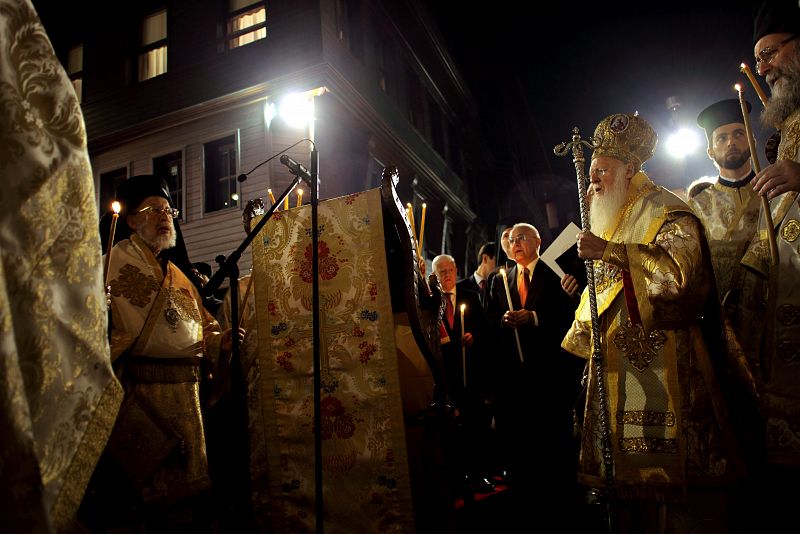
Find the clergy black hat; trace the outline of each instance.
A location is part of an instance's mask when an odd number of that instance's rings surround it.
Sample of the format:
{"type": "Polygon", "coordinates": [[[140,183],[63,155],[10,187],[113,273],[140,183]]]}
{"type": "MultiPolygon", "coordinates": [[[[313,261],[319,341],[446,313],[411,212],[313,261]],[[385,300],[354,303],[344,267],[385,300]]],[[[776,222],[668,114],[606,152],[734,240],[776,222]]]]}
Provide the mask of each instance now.
{"type": "Polygon", "coordinates": [[[800,34],[800,5],[797,0],[767,0],[756,5],[753,10],[754,27],[753,44],[755,46],[759,39],[769,34],[776,33],[781,33],[800,34]]]}
{"type": "Polygon", "coordinates": [[[144,200],[149,197],[154,196],[165,198],[173,208],[172,203],[167,182],[162,178],[152,175],[137,175],[129,178],[121,182],[117,188],[115,195],[115,199],[121,203],[121,208],[120,217],[124,217],[141,205],[144,200]]]}
{"type": "MultiPolygon", "coordinates": [[[[698,115],[697,124],[705,130],[707,138],[710,143],[714,131],[721,126],[733,123],[743,123],[744,121],[740,103],[738,99],[727,99],[715,103],[707,107],[698,115]]],[[[752,110],[749,102],[745,101],[748,113],[752,110]]]]}
{"type": "MultiPolygon", "coordinates": [[[[120,203],[121,207],[114,237],[115,243],[128,238],[132,232],[126,221],[126,216],[131,214],[135,209],[139,207],[146,198],[153,196],[165,198],[173,208],[167,182],[162,178],[152,175],[138,175],[129,178],[120,183],[116,190],[114,198],[120,203]]],[[[111,212],[107,212],[100,220],[100,231],[104,246],[110,230],[111,212]]]]}

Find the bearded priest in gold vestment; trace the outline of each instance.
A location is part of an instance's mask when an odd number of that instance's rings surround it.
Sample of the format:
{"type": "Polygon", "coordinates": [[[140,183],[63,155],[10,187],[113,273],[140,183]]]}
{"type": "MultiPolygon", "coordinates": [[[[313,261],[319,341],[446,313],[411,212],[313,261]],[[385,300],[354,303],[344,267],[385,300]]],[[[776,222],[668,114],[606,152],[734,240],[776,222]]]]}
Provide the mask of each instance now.
{"type": "Polygon", "coordinates": [[[118,188],[116,197],[122,204],[117,235],[121,240],[112,248],[108,275],[110,288],[112,317],[111,358],[125,388],[125,399],[108,447],[109,455],[125,474],[144,506],[148,528],[180,528],[199,527],[209,519],[196,517],[197,512],[206,512],[190,505],[191,498],[209,490],[210,484],[200,394],[201,377],[213,376],[222,354],[226,355],[231,349],[231,330],[221,334],[218,324],[205,309],[198,289],[177,264],[189,264],[183,247],[176,248],[178,233],[173,221],[179,214],[172,206],[166,183],[156,176],[135,176],[124,181],[118,188]]]}
{"type": "Polygon", "coordinates": [[[770,96],[761,115],[763,126],[780,129],[780,137],[776,162],[762,169],[753,180],[755,192],[769,199],[777,246],[778,265],[771,265],[766,220],[763,210],[760,215],[758,232],[741,262],[768,284],[769,292],[765,314],[758,322],[765,327],[757,374],[759,380],[760,408],[763,421],[759,433],[765,439],[766,465],[758,480],[757,494],[761,503],[760,507],[763,532],[776,531],[795,519],[796,492],[786,491],[786,487],[796,487],[800,474],[800,204],[797,199],[800,194],[800,38],[800,8],[797,2],[786,0],[762,2],[754,11],[753,53],[756,58],[756,69],[770,87],[770,96]]]}
{"type": "MultiPolygon", "coordinates": [[[[714,279],[702,226],[685,202],[652,182],[640,167],[653,154],[657,136],[648,123],[636,115],[616,114],[601,121],[594,134],[598,146],[593,152],[590,172],[591,232],[582,232],[578,238],[579,256],[594,261],[599,324],[603,379],[607,404],[615,499],[620,532],[688,531],[689,525],[700,519],[715,532],[726,532],[725,486],[734,481],[738,467],[724,402],[719,393],[720,383],[717,371],[724,366],[724,346],[714,279]]],[[[596,360],[591,360],[579,464],[579,482],[593,488],[605,488],[606,476],[601,438],[596,360]]],[[[592,358],[592,325],[587,290],[584,290],[574,321],[561,346],[582,358],[592,358]]]]}

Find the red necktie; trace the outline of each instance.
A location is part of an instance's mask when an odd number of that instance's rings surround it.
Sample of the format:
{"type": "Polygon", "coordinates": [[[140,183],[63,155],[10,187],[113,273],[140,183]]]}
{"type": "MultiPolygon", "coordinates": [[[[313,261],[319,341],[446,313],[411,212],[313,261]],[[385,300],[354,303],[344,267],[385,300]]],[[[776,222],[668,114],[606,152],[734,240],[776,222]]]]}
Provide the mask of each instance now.
{"type": "Polygon", "coordinates": [[[451,330],[454,326],[454,308],[451,297],[453,293],[445,293],[445,307],[446,317],[451,330]]]}
{"type": "Polygon", "coordinates": [[[529,287],[529,271],[527,267],[523,271],[522,282],[519,286],[518,290],[522,307],[524,308],[526,301],[528,293],[529,287]]]}

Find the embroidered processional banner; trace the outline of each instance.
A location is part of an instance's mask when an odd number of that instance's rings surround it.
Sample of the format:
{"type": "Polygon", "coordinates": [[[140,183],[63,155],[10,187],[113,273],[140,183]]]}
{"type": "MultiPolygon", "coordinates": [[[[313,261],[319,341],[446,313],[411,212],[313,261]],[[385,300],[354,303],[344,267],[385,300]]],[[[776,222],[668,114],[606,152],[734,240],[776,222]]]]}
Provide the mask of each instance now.
{"type": "MultiPolygon", "coordinates": [[[[326,532],[414,532],[413,516],[386,259],[380,189],[376,189],[319,203],[320,320],[322,395],[321,408],[324,516],[326,532]]],[[[260,384],[266,436],[273,527],[280,532],[313,532],[315,528],[314,446],[313,433],[312,278],[311,210],[309,205],[275,213],[252,244],[258,329],[259,363],[263,373],[260,384]]]]}

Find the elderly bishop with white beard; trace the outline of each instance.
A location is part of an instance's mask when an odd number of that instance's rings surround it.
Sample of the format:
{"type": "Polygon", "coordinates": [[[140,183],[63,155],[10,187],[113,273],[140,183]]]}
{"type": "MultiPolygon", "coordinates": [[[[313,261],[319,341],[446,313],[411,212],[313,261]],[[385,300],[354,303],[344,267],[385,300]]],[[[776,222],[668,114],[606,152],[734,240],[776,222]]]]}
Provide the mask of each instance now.
{"type": "Polygon", "coordinates": [[[597,361],[592,358],[592,323],[587,288],[582,295],[574,321],[561,345],[571,353],[591,360],[579,464],[579,481],[586,486],[607,491],[606,480],[613,480],[620,532],[687,531],[701,510],[703,522],[724,533],[726,526],[726,493],[738,474],[733,436],[728,430],[725,403],[719,394],[721,383],[716,371],[725,365],[725,354],[715,283],[703,227],[689,207],[671,192],[653,183],[642,170],[642,164],[653,155],[657,137],[650,125],[636,114],[615,114],[601,121],[594,133],[597,144],[592,156],[589,191],[591,232],[585,231],[578,236],[579,257],[593,260],[599,322],[599,336],[603,360],[600,375],[606,397],[610,453],[613,460],[613,477],[606,478],[600,422],[597,361]]]}

